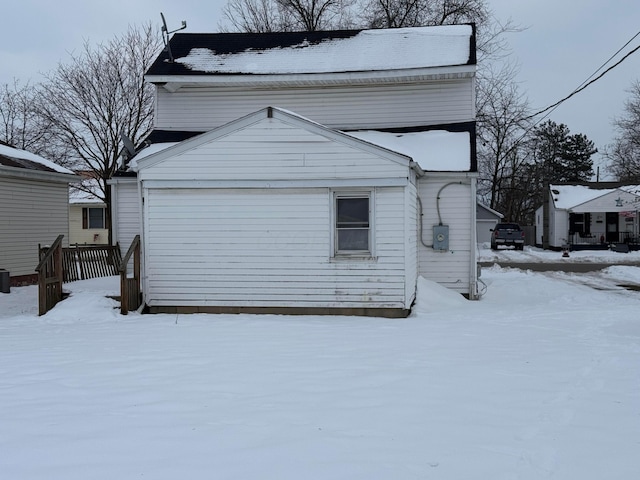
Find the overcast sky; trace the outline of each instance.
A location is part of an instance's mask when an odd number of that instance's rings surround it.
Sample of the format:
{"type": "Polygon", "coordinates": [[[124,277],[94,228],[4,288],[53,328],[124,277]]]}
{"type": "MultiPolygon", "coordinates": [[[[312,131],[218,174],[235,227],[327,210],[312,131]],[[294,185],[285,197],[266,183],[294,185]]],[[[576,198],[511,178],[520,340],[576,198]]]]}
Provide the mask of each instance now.
{"type": "MultiPolygon", "coordinates": [[[[640,2],[636,0],[618,0],[607,2],[600,0],[487,0],[499,20],[510,19],[527,29],[508,36],[513,58],[520,66],[520,87],[534,108],[543,108],[569,94],[640,30],[640,2]]],[[[221,9],[226,0],[197,1],[193,0],[111,0],[107,2],[91,2],[84,0],[22,0],[5,3],[2,8],[3,21],[0,36],[0,83],[10,83],[13,79],[39,81],[42,73],[52,70],[59,62],[68,60],[70,52],[79,52],[85,40],[93,44],[108,40],[126,31],[128,25],[150,22],[160,25],[160,12],[165,13],[170,29],[179,28],[181,20],[187,20],[187,32],[215,32],[223,21],[221,9]]],[[[633,80],[640,80],[640,50],[610,73],[583,92],[563,104],[548,117],[554,121],[567,124],[572,133],[583,133],[593,140],[601,151],[613,138],[612,118],[621,114],[628,90],[633,80]]],[[[640,35],[624,51],[640,45],[640,35]]]]}

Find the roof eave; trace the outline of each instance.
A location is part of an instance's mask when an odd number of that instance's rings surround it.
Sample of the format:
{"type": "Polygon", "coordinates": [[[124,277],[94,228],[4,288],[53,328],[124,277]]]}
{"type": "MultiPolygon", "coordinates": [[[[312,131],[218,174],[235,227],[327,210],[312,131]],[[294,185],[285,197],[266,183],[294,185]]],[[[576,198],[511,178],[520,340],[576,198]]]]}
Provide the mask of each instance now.
{"type": "Polygon", "coordinates": [[[415,68],[396,70],[384,70],[349,72],[306,73],[284,74],[212,74],[176,75],[146,75],[145,80],[151,83],[164,86],[168,91],[175,91],[184,86],[192,85],[205,86],[263,86],[286,85],[352,85],[357,84],[422,82],[426,81],[471,78],[475,76],[476,66],[472,64],[461,65],[415,68]]]}

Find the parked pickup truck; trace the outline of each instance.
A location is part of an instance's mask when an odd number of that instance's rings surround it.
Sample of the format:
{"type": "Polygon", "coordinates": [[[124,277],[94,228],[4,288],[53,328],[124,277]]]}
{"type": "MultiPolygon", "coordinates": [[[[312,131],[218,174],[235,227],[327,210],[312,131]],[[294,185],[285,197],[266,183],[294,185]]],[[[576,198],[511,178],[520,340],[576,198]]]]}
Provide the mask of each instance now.
{"type": "Polygon", "coordinates": [[[518,250],[523,250],[525,237],[525,233],[517,223],[499,223],[491,231],[493,232],[491,236],[491,250],[497,250],[499,245],[509,246],[513,246],[518,250]]]}

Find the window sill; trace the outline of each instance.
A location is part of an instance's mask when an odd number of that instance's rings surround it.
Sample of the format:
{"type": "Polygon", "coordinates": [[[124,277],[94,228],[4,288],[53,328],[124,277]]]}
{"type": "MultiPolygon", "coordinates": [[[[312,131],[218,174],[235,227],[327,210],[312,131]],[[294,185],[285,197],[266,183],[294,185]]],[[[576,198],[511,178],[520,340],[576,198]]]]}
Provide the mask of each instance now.
{"type": "Polygon", "coordinates": [[[332,257],[330,257],[329,260],[331,263],[337,263],[360,262],[368,262],[372,263],[377,262],[377,257],[365,254],[361,255],[354,254],[350,255],[346,254],[339,254],[332,257]]]}

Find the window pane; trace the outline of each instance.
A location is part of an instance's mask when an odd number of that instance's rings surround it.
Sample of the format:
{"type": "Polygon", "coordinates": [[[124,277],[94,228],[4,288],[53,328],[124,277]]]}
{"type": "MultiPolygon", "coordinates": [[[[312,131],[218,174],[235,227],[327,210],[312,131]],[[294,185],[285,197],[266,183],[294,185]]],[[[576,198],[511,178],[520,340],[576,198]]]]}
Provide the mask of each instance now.
{"type": "Polygon", "coordinates": [[[354,227],[369,227],[369,197],[363,198],[337,198],[337,227],[343,227],[351,226],[354,227]]]}
{"type": "Polygon", "coordinates": [[[367,251],[369,248],[368,241],[369,233],[368,229],[341,229],[337,231],[338,237],[338,250],[341,251],[350,250],[367,251]]]}
{"type": "Polygon", "coordinates": [[[336,250],[339,252],[352,251],[369,252],[369,197],[338,197],[336,200],[336,250]]]}
{"type": "Polygon", "coordinates": [[[100,229],[104,228],[104,210],[101,208],[89,208],[88,211],[89,229],[100,229]]]}

